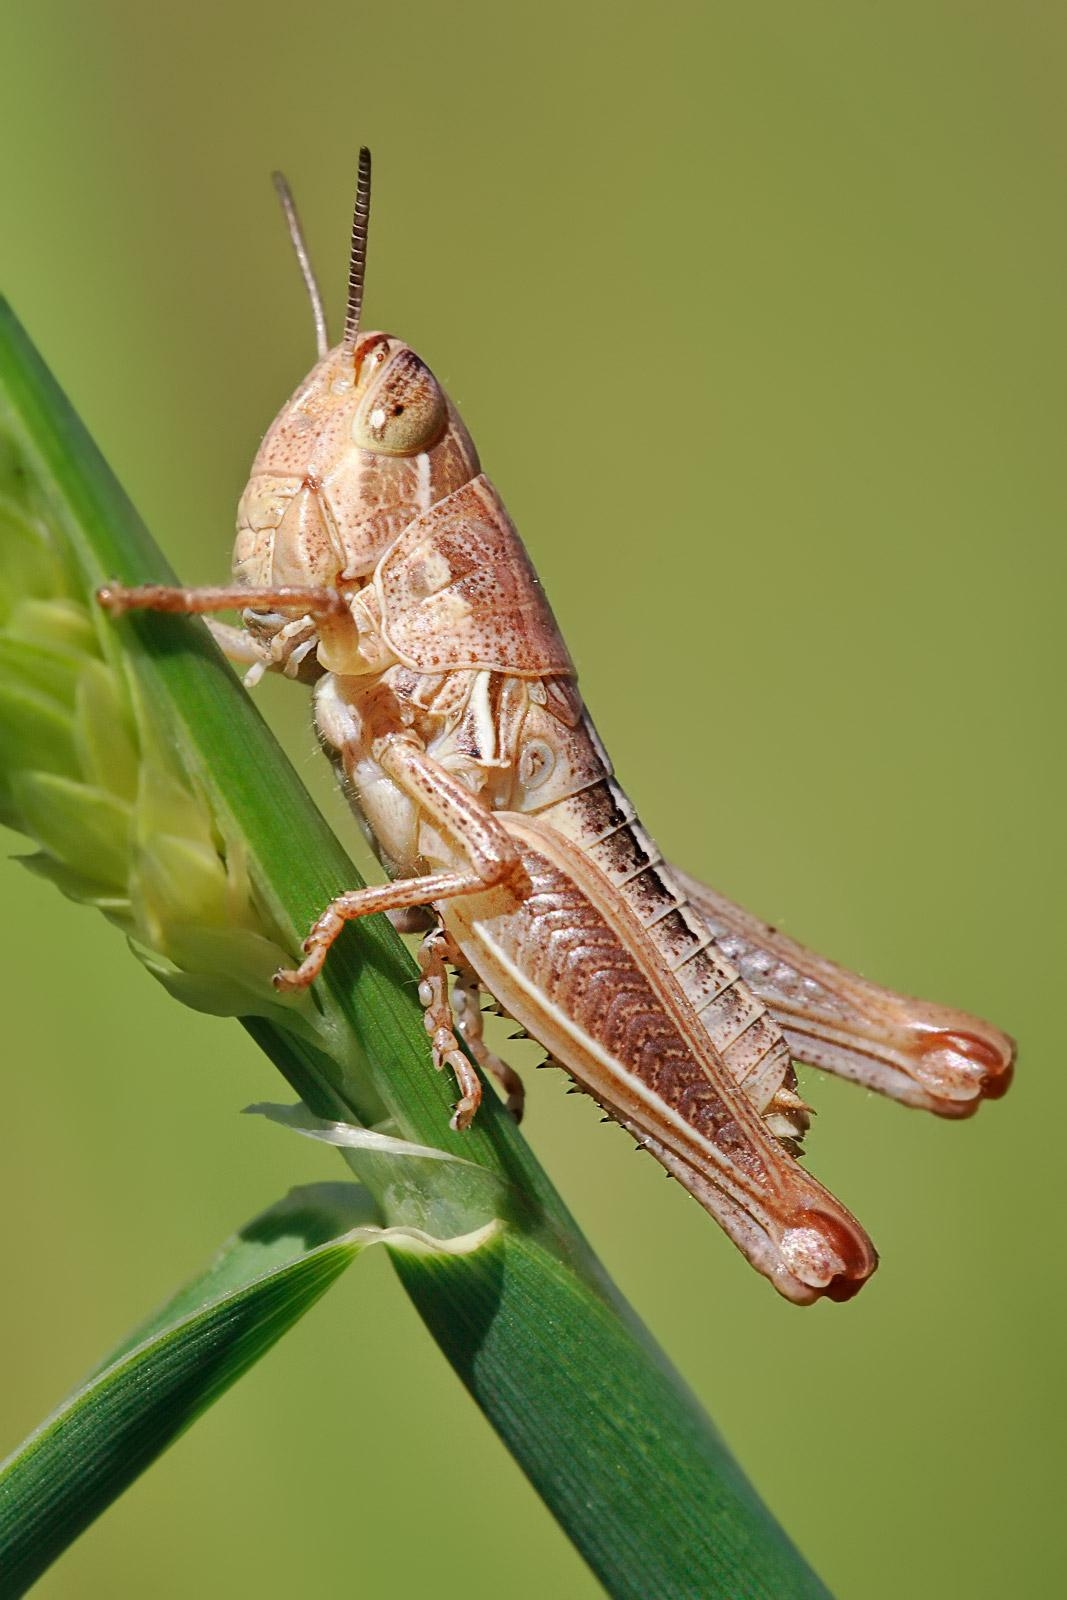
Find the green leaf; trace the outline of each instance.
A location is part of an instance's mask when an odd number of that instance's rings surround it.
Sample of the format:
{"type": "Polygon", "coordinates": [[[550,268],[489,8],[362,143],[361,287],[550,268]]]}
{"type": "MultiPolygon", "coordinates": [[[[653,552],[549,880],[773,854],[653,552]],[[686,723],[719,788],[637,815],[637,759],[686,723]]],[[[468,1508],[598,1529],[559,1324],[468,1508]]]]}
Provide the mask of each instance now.
{"type": "MultiPolygon", "coordinates": [[[[633,1600],[688,1596],[726,1600],[795,1600],[827,1594],[739,1470],[714,1427],[609,1279],[514,1124],[491,1092],[467,1134],[448,1129],[451,1086],[431,1070],[412,960],[383,917],[346,928],[312,994],[314,1010],[247,1017],[244,1024],[314,1114],[326,1120],[387,1126],[405,1140],[450,1152],[499,1181],[506,1227],[485,1248],[444,1262],[394,1250],[398,1272],[419,1313],[477,1403],[611,1595],[633,1600]]],[[[256,899],[293,955],[314,917],[335,893],[358,885],[360,878],[202,625],[182,618],[130,616],[99,634],[109,661],[121,660],[165,750],[177,752],[214,809],[221,837],[242,848],[256,899]]],[[[173,581],[173,576],[75,415],[11,313],[0,308],[0,406],[37,483],[47,485],[53,517],[68,539],[77,564],[77,586],[86,598],[109,576],[129,583],[173,581]]],[[[380,1153],[354,1147],[343,1152],[391,1225],[459,1233],[471,1199],[458,1185],[458,1163],[409,1161],[404,1182],[380,1153]]]]}
{"type": "Polygon", "coordinates": [[[6,1599],[22,1594],[89,1523],[294,1324],[329,1287],[373,1234],[352,1235],[374,1215],[371,1199],[357,1184],[335,1183],[296,1189],[230,1240],[210,1266],[135,1331],[56,1412],[0,1468],[0,1591],[6,1599]]]}

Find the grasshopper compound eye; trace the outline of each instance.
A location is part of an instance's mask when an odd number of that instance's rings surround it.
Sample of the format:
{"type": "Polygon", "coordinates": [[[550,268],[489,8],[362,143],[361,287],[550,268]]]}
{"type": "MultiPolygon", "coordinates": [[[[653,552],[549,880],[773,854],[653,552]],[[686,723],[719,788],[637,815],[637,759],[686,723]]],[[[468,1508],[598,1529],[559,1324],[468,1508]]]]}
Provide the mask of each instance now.
{"type": "Polygon", "coordinates": [[[447,424],[448,410],[444,394],[429,368],[410,349],[402,348],[371,383],[359,406],[352,423],[352,440],[359,448],[396,456],[411,456],[429,449],[441,438],[447,424]]]}

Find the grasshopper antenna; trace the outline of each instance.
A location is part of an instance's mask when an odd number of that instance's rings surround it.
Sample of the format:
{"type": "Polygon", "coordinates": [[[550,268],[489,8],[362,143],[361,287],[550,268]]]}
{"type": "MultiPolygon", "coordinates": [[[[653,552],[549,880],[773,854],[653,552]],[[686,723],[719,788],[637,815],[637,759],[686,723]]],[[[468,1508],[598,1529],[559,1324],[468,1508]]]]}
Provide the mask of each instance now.
{"type": "Polygon", "coordinates": [[[371,186],[371,157],[368,147],[361,147],[359,155],[357,186],[352,226],[347,299],[343,344],[343,349],[348,353],[353,352],[359,333],[363,296],[371,186]]]}
{"type": "Polygon", "coordinates": [[[302,227],[288,182],[281,172],[275,171],[272,175],[274,186],[285,216],[289,234],[311,304],[316,334],[317,353],[320,360],[328,354],[328,336],[325,315],[320,290],[310,259],[302,227]]]}

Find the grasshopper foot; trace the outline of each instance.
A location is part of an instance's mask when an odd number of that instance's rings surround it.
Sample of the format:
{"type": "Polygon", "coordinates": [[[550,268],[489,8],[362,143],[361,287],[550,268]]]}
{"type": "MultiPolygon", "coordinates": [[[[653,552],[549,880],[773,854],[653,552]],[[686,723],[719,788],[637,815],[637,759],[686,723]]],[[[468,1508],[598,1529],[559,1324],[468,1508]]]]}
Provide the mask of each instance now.
{"type": "Polygon", "coordinates": [[[424,1026],[431,1039],[433,1065],[439,1072],[449,1067],[455,1076],[461,1097],[454,1109],[450,1124],[454,1131],[463,1131],[470,1126],[481,1101],[482,1085],[473,1065],[461,1048],[455,1030],[455,1022],[449,997],[443,935],[436,929],[423,940],[417,956],[422,975],[418,992],[424,1011],[424,1026]]]}
{"type": "Polygon", "coordinates": [[[273,974],[272,981],[273,987],[280,992],[295,992],[308,988],[321,971],[325,956],[305,960],[298,968],[281,968],[273,974]]]}

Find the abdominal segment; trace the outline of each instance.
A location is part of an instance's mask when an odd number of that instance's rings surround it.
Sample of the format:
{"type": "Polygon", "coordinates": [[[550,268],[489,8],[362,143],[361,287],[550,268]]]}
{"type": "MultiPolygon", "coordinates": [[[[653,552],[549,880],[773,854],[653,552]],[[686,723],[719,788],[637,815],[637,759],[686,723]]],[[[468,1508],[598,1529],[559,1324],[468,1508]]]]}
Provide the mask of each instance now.
{"type": "Polygon", "coordinates": [[[765,1005],[721,951],[697,909],[688,900],[652,838],[643,829],[626,794],[610,775],[536,814],[540,821],[573,842],[617,891],[699,1017],[701,1025],[730,1078],[740,1086],[773,1133],[797,1153],[808,1123],[807,1110],[795,1092],[796,1082],[786,1040],[765,1005]]]}

